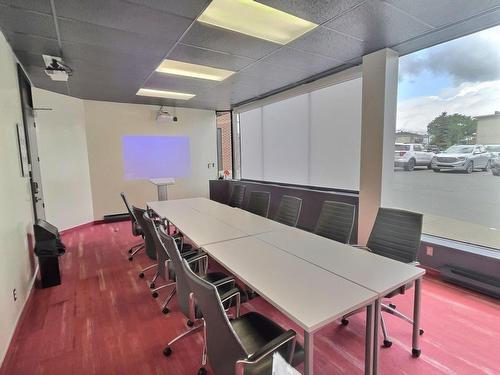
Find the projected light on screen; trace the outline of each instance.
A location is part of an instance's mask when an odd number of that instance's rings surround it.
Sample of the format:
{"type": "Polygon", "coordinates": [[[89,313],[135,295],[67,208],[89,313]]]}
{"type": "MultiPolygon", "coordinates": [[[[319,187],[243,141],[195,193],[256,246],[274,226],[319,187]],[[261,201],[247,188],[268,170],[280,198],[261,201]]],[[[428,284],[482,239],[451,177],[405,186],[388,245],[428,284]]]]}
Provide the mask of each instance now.
{"type": "Polygon", "coordinates": [[[191,170],[190,150],[189,137],[185,136],[131,136],[122,136],[122,144],[124,168],[124,176],[125,180],[137,180],[159,178],[181,178],[190,176],[191,170]]]}

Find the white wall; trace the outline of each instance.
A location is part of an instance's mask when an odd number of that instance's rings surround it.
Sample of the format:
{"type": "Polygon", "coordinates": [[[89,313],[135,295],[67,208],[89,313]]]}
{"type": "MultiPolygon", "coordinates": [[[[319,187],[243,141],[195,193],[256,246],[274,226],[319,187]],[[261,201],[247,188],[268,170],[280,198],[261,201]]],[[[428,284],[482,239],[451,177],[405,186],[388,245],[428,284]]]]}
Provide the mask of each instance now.
{"type": "Polygon", "coordinates": [[[19,153],[16,130],[16,123],[22,124],[22,116],[15,58],[1,31],[0,33],[0,363],[3,359],[18,319],[29,293],[32,283],[35,266],[31,248],[33,216],[29,179],[21,176],[19,153]],[[18,300],[14,302],[13,294],[14,287],[17,291],[18,300]]]}
{"type": "Polygon", "coordinates": [[[42,110],[36,111],[37,136],[44,195],[46,219],[61,230],[67,229],[82,224],[93,221],[93,211],[85,126],[84,100],[79,99],[40,89],[34,88],[33,93],[34,108],[48,108],[52,110],[42,110]]]}
{"type": "MultiPolygon", "coordinates": [[[[214,111],[183,108],[177,108],[175,111],[179,122],[157,124],[155,117],[159,107],[155,106],[93,101],[85,101],[86,130],[93,203],[94,219],[101,220],[104,214],[123,213],[125,209],[119,195],[121,191],[125,192],[131,203],[143,207],[146,202],[157,199],[156,187],[146,180],[126,181],[124,177],[121,139],[123,135],[184,135],[190,137],[191,159],[191,174],[189,178],[177,179],[176,184],[168,188],[170,199],[200,196],[209,196],[208,180],[217,178],[216,131],[216,120],[214,111]],[[207,168],[209,163],[215,163],[214,167],[207,168]]],[[[172,113],[174,109],[167,108],[172,113]]]]}

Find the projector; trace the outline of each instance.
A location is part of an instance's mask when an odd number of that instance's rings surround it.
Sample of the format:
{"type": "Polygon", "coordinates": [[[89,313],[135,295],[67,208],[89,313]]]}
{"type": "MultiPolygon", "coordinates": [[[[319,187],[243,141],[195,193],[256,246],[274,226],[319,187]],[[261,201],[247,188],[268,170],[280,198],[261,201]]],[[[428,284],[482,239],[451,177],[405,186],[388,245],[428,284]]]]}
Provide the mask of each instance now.
{"type": "Polygon", "coordinates": [[[69,66],[65,65],[61,57],[57,57],[48,55],[42,55],[45,65],[45,73],[54,81],[60,81],[67,82],[72,72],[71,68],[69,66]]]}
{"type": "Polygon", "coordinates": [[[178,120],[177,116],[173,115],[172,115],[167,111],[161,107],[158,111],[156,115],[156,121],[160,123],[166,123],[173,122],[177,122],[178,120]]]}

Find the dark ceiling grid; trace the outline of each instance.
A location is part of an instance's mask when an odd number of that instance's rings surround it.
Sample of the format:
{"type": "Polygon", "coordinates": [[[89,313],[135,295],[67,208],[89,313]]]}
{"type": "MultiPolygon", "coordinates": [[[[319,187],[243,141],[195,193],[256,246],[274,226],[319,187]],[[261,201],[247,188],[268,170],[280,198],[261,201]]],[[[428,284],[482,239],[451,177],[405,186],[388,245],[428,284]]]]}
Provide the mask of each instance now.
{"type": "Polygon", "coordinates": [[[161,104],[213,109],[225,109],[308,82],[361,63],[363,55],[384,47],[393,48],[402,55],[454,38],[500,24],[500,0],[307,0],[256,0],[262,3],[316,23],[321,26],[284,46],[194,21],[208,4],[208,0],[0,0],[0,27],[28,73],[35,86],[66,94],[63,84],[51,81],[44,73],[41,53],[57,54],[61,44],[66,62],[76,70],[69,83],[74,96],[88,99],[149,104],[161,104]],[[232,76],[221,82],[210,81],[156,73],[155,69],[166,56],[173,59],[237,71],[232,76]],[[134,95],[141,86],[154,86],[168,90],[192,92],[197,96],[187,101],[142,97],[134,95]],[[60,35],[58,39],[50,3],[55,4],[56,18],[60,35]]]}

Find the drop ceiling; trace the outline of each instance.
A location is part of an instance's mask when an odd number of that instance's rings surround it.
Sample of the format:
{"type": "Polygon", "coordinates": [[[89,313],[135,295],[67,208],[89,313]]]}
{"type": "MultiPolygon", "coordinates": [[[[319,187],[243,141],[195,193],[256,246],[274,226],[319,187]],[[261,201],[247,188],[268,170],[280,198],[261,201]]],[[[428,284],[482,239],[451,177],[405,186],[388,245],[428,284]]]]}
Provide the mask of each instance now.
{"type": "Polygon", "coordinates": [[[500,0],[270,0],[260,0],[259,2],[320,25],[318,27],[287,44],[282,45],[198,22],[197,18],[209,4],[207,0],[53,0],[53,8],[50,0],[0,0],[0,28],[35,86],[84,99],[120,102],[179,106],[223,110],[358,64],[364,55],[387,46],[405,54],[486,28],[500,24],[500,0]],[[222,82],[159,73],[154,71],[165,58],[195,64],[204,65],[237,72],[222,82]],[[44,73],[42,54],[61,55],[61,50],[65,61],[74,71],[67,84],[50,80],[44,73]],[[177,100],[136,96],[140,87],[196,94],[191,100],[177,100]]]}

